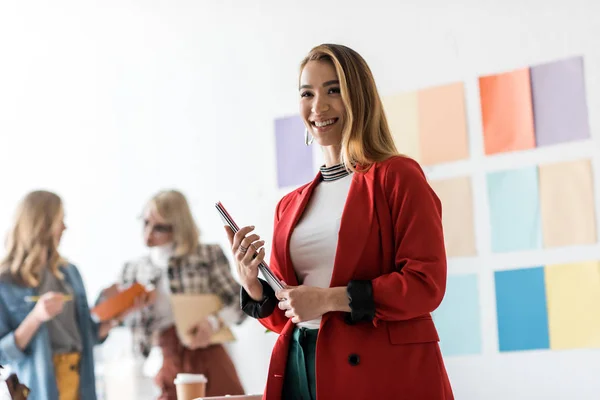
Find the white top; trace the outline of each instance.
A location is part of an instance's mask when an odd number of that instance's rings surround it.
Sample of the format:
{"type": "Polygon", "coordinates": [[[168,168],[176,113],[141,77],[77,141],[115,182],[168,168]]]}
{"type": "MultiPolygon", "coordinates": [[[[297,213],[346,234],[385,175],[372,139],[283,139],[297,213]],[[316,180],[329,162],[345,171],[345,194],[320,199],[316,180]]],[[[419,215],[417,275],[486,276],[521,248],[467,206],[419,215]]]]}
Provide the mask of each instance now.
{"type": "MultiPolygon", "coordinates": [[[[325,288],[329,287],[333,271],[341,219],[352,179],[351,174],[337,180],[329,182],[323,181],[316,186],[304,212],[293,232],[290,241],[290,255],[299,283],[303,285],[325,288]]],[[[307,322],[299,323],[298,326],[313,329],[320,328],[321,317],[307,322]]]]}
{"type": "Polygon", "coordinates": [[[152,264],[161,270],[161,275],[156,288],[156,300],[154,306],[155,319],[160,322],[158,328],[159,332],[175,324],[170,301],[170,285],[167,273],[169,261],[174,251],[174,247],[172,243],[165,245],[151,247],[149,255],[152,264]]]}

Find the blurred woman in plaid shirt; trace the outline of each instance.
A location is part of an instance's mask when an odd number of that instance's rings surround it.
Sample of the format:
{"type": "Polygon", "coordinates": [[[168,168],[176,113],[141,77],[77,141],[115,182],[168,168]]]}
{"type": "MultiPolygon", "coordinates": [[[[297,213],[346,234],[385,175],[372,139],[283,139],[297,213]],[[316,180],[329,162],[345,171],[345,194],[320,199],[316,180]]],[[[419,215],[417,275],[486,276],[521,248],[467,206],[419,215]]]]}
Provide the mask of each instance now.
{"type": "Polygon", "coordinates": [[[199,243],[199,231],[195,223],[185,196],[177,191],[162,191],[153,197],[144,209],[144,240],[150,251],[148,255],[126,263],[121,274],[121,285],[128,285],[136,282],[154,288],[126,318],[125,323],[132,329],[135,351],[147,357],[153,347],[162,350],[163,364],[155,379],[161,391],[160,400],[176,399],[174,380],[177,373],[202,373],[208,378],[207,396],[245,394],[233,363],[223,346],[219,344],[209,344],[210,336],[221,328],[221,324],[239,324],[246,318],[240,307],[240,286],[231,275],[229,263],[220,246],[199,243]],[[170,294],[217,294],[225,306],[219,313],[199,321],[186,341],[187,346],[183,345],[176,332],[169,298],[170,294]]]}

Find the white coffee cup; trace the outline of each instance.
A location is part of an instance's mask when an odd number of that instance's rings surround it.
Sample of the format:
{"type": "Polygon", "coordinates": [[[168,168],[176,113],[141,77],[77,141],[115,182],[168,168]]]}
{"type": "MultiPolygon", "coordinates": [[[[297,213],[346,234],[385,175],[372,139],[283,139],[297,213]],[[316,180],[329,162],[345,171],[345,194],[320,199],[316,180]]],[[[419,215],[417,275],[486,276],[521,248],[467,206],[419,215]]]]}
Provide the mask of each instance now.
{"type": "Polygon", "coordinates": [[[206,396],[206,390],[207,378],[202,374],[178,373],[174,381],[176,387],[178,400],[191,400],[206,396]]]}

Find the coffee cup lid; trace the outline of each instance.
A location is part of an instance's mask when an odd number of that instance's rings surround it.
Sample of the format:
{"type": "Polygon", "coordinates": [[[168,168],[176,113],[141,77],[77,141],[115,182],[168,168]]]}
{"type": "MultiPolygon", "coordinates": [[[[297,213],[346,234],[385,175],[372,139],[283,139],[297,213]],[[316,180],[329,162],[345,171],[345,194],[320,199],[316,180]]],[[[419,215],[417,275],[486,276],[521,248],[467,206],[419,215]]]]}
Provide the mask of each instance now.
{"type": "Polygon", "coordinates": [[[207,378],[202,374],[201,374],[200,374],[178,373],[175,379],[174,384],[200,383],[207,383],[207,378]]]}

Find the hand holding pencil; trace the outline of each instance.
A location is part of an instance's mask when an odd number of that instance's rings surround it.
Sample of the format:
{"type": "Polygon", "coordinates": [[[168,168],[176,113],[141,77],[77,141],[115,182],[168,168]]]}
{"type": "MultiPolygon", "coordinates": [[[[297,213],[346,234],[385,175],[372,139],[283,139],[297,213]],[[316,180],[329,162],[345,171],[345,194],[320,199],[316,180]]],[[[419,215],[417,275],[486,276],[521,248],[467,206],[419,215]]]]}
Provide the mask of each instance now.
{"type": "Polygon", "coordinates": [[[52,292],[48,292],[39,297],[33,310],[32,309],[32,313],[37,320],[41,322],[46,322],[50,320],[62,312],[64,305],[67,300],[65,295],[62,293],[52,292]]]}
{"type": "MultiPolygon", "coordinates": [[[[35,303],[39,301],[41,297],[42,296],[26,296],[25,299],[26,302],[31,303],[35,303]]],[[[71,295],[69,295],[63,294],[63,299],[64,297],[65,302],[73,300],[73,296],[71,295]]]]}

